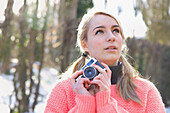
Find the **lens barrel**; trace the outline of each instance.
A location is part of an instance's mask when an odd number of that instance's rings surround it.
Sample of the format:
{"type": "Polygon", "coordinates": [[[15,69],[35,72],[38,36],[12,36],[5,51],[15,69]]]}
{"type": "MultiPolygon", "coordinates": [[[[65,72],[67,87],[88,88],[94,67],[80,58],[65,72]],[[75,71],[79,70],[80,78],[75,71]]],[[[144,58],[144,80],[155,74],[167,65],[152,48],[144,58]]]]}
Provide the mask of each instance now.
{"type": "Polygon", "coordinates": [[[90,66],[88,67],[86,67],[83,72],[83,75],[88,78],[91,79],[92,79],[97,75],[97,71],[94,67],[90,66]]]}

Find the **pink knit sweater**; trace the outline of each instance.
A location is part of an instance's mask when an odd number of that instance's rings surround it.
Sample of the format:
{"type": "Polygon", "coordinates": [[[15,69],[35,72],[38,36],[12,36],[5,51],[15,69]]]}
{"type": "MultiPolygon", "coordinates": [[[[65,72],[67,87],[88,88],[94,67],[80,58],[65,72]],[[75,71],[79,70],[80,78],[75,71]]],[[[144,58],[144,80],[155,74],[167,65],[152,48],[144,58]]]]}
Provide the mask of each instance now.
{"type": "Polygon", "coordinates": [[[70,85],[69,79],[58,83],[53,90],[50,95],[45,109],[45,113],[165,113],[165,108],[161,98],[160,94],[156,88],[152,83],[147,80],[140,78],[136,78],[134,81],[137,86],[138,86],[137,93],[139,97],[140,97],[142,101],[142,105],[139,105],[139,104],[132,101],[125,101],[121,96],[116,93],[116,85],[111,85],[111,86],[110,90],[109,90],[102,92],[97,93],[95,96],[83,95],[74,93],[72,90],[71,83],[70,85]]]}

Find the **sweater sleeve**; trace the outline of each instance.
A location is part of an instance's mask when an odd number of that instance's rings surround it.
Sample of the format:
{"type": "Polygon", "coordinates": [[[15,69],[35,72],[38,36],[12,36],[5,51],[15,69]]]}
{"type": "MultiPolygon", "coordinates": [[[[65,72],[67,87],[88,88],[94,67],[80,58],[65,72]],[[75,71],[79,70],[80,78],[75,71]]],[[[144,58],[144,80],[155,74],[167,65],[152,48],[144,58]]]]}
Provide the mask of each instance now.
{"type": "Polygon", "coordinates": [[[148,93],[147,98],[146,108],[145,113],[165,113],[166,112],[165,109],[164,102],[163,104],[162,99],[159,92],[155,86],[153,86],[155,85],[151,83],[151,88],[148,93]]]}
{"type": "Polygon", "coordinates": [[[67,98],[66,92],[63,86],[62,82],[60,83],[58,83],[52,91],[47,101],[47,105],[46,105],[44,113],[94,113],[95,111],[95,98],[92,96],[76,94],[75,98],[75,102],[69,102],[69,100],[67,98]],[[74,105],[70,110],[68,107],[68,102],[74,105]],[[75,103],[77,104],[74,104],[75,103]]]}
{"type": "Polygon", "coordinates": [[[76,104],[75,107],[74,107],[67,113],[95,113],[95,98],[93,96],[83,95],[77,94],[75,100],[76,100],[76,104]]]}
{"type": "Polygon", "coordinates": [[[105,90],[107,91],[100,92],[96,94],[97,111],[97,113],[114,113],[112,112],[117,113],[128,113],[127,111],[120,106],[119,106],[117,102],[114,98],[110,97],[110,95],[111,91],[109,90],[105,90]]]}

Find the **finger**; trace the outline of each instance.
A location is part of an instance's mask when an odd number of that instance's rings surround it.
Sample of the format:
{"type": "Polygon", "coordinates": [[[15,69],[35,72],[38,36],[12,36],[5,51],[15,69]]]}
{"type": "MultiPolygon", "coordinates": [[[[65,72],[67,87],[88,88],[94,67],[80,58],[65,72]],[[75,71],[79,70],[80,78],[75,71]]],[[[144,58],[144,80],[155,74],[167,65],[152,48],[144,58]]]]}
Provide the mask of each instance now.
{"type": "Polygon", "coordinates": [[[90,84],[87,82],[83,83],[85,84],[85,88],[89,88],[90,84]]]}
{"type": "Polygon", "coordinates": [[[100,90],[107,89],[107,86],[100,80],[96,79],[92,81],[91,80],[91,84],[95,84],[99,86],[100,88],[100,90]]]}
{"type": "Polygon", "coordinates": [[[77,77],[83,73],[83,70],[78,70],[80,71],[75,71],[77,72],[73,73],[71,77],[72,79],[76,79],[77,77]]]}
{"type": "Polygon", "coordinates": [[[102,62],[101,64],[105,67],[107,75],[108,75],[110,81],[111,77],[111,73],[112,73],[110,69],[107,64],[106,64],[102,62]]]}
{"type": "Polygon", "coordinates": [[[73,73],[70,79],[70,81],[72,85],[75,84],[76,80],[76,78],[79,78],[77,77],[83,73],[83,71],[81,70],[79,71],[75,71],[77,72],[73,73]]]}
{"type": "Polygon", "coordinates": [[[110,86],[110,78],[109,80],[107,76],[107,80],[103,75],[103,74],[100,73],[100,74],[93,79],[93,80],[97,79],[102,81],[104,84],[108,86],[109,84],[110,86]]]}
{"type": "Polygon", "coordinates": [[[76,85],[79,86],[84,86],[85,83],[89,84],[88,83],[90,84],[90,80],[87,78],[81,78],[81,77],[77,79],[76,85]]]}
{"type": "Polygon", "coordinates": [[[95,64],[96,65],[92,65],[102,74],[104,75],[102,76],[104,76],[106,80],[110,80],[108,76],[110,75],[107,75],[106,69],[103,69],[99,66],[95,64]]]}
{"type": "Polygon", "coordinates": [[[103,69],[99,66],[95,64],[93,64],[93,65],[98,71],[104,75],[105,73],[106,75],[106,73],[105,69],[103,69]]]}
{"type": "Polygon", "coordinates": [[[101,80],[103,82],[106,80],[104,76],[102,75],[104,74],[99,73],[98,76],[94,76],[96,77],[92,80],[96,79],[101,80]]]}

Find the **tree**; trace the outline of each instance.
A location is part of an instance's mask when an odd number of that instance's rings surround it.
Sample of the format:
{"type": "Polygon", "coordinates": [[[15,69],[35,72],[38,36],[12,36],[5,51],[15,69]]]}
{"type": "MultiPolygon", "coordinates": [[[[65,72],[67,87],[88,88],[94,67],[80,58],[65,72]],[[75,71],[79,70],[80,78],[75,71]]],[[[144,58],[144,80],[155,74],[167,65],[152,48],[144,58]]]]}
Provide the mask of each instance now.
{"type": "Polygon", "coordinates": [[[7,9],[6,7],[5,14],[5,20],[1,25],[0,23],[0,27],[2,30],[2,36],[0,38],[0,55],[1,53],[0,58],[1,56],[0,61],[2,61],[2,65],[0,71],[3,73],[8,73],[10,66],[10,57],[11,53],[10,55],[11,49],[11,41],[12,29],[12,25],[13,13],[12,9],[14,1],[12,0],[8,0],[7,9]]]}
{"type": "Polygon", "coordinates": [[[88,8],[92,8],[93,6],[92,0],[79,0],[78,2],[77,15],[78,20],[80,17],[80,20],[82,16],[86,13],[88,8]]]}
{"type": "Polygon", "coordinates": [[[35,7],[28,6],[26,3],[26,0],[24,0],[24,4],[21,8],[20,10],[20,14],[18,18],[19,22],[18,21],[19,27],[19,34],[18,38],[19,40],[18,44],[19,46],[18,50],[19,50],[17,58],[18,58],[18,64],[16,67],[16,71],[14,74],[14,80],[13,78],[15,96],[16,100],[16,104],[14,108],[11,108],[11,111],[17,111],[20,113],[26,112],[30,112],[34,111],[36,104],[37,106],[38,101],[38,97],[40,96],[39,92],[41,79],[40,73],[43,65],[44,55],[45,37],[47,28],[47,24],[49,13],[49,0],[46,1],[47,11],[46,9],[46,14],[44,18],[39,18],[37,17],[38,13],[38,10],[39,0],[36,0],[35,7]],[[37,74],[33,72],[33,64],[34,66],[36,61],[39,61],[38,69],[38,73],[37,74]],[[28,12],[29,8],[34,9],[34,11],[33,15],[29,15],[28,12]],[[43,27],[42,27],[38,24],[40,20],[41,19],[43,20],[43,27]],[[27,18],[33,20],[28,24],[27,18]]]}
{"type": "Polygon", "coordinates": [[[168,46],[164,44],[163,45],[156,42],[155,44],[155,42],[144,39],[130,38],[128,38],[127,41],[127,46],[129,49],[129,53],[128,53],[131,57],[135,59],[135,62],[131,60],[130,62],[133,63],[134,67],[142,74],[144,78],[149,79],[154,83],[160,92],[164,102],[165,106],[169,106],[170,104],[169,102],[170,98],[170,94],[169,96],[170,90],[170,88],[168,88],[170,85],[170,81],[169,77],[170,77],[169,71],[170,67],[170,46],[168,46]]]}
{"type": "MultiPolygon", "coordinates": [[[[77,18],[76,20],[77,14],[77,10],[78,0],[60,0],[59,4],[58,13],[58,18],[57,32],[57,43],[59,43],[58,47],[52,51],[55,51],[51,54],[55,54],[54,56],[58,58],[57,63],[58,63],[60,68],[60,72],[63,72],[65,70],[69,63],[70,57],[70,51],[72,47],[73,43],[73,42],[75,39],[75,31],[77,23],[77,18]]],[[[56,58],[52,58],[54,59],[55,62],[56,60],[56,58]]]]}
{"type": "Polygon", "coordinates": [[[146,38],[152,42],[148,43],[146,40],[140,48],[142,47],[144,51],[140,53],[141,50],[137,50],[136,52],[132,52],[138,54],[138,57],[136,59],[140,58],[142,60],[137,64],[140,68],[136,67],[140,70],[142,70],[142,73],[148,77],[152,76],[151,77],[152,81],[155,81],[159,83],[158,88],[162,95],[165,105],[168,106],[169,104],[168,102],[170,97],[168,96],[169,92],[169,88],[168,90],[167,88],[169,84],[169,66],[170,64],[168,58],[169,60],[169,46],[165,46],[170,44],[170,37],[169,39],[170,33],[169,31],[170,27],[170,11],[169,13],[170,1],[168,0],[146,0],[145,2],[142,0],[136,0],[136,4],[135,8],[136,12],[142,11],[143,19],[148,28],[147,34],[146,38]],[[155,42],[157,43],[152,43],[155,42]],[[161,44],[163,45],[158,45],[161,44]]]}
{"type": "Polygon", "coordinates": [[[34,110],[36,105],[38,102],[37,102],[39,94],[40,84],[40,74],[43,64],[44,56],[45,42],[45,38],[47,30],[47,25],[49,14],[50,7],[49,2],[49,0],[47,0],[46,3],[46,5],[47,9],[46,14],[44,18],[44,21],[43,26],[41,32],[42,36],[41,47],[40,51],[40,55],[39,59],[40,63],[38,74],[38,82],[36,86],[35,87],[35,94],[34,101],[32,107],[33,111],[34,110]]]}
{"type": "Polygon", "coordinates": [[[57,42],[57,47],[52,50],[52,60],[58,63],[60,68],[60,72],[64,72],[65,70],[72,60],[73,59],[79,55],[77,51],[76,49],[75,51],[76,35],[76,29],[79,22],[79,20],[78,18],[80,17],[86,12],[87,8],[92,7],[92,1],[90,0],[60,0],[58,10],[58,18],[57,33],[57,39],[56,44],[57,42]]]}
{"type": "Polygon", "coordinates": [[[169,7],[170,1],[168,0],[148,0],[145,2],[142,0],[136,0],[137,4],[136,3],[135,10],[137,11],[141,11],[143,16],[144,21],[148,28],[147,35],[147,39],[158,42],[162,44],[165,44],[170,45],[170,37],[169,39],[170,33],[169,31],[170,27],[170,18],[169,7]]]}

